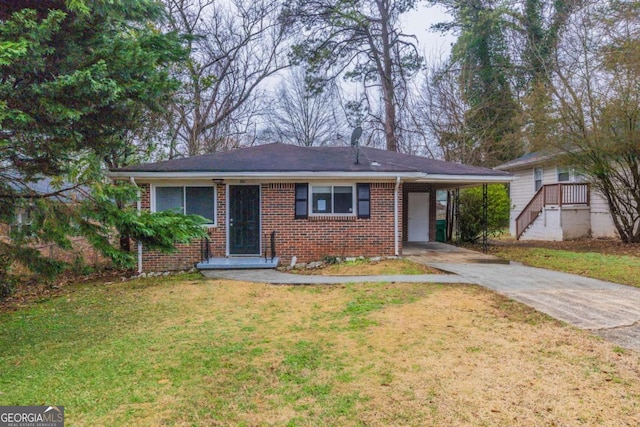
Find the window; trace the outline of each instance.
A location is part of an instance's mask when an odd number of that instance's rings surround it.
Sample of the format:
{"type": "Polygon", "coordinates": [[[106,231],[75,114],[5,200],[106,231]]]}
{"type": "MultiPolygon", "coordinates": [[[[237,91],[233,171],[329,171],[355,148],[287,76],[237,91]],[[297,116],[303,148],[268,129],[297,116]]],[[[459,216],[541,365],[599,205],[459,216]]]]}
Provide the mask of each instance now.
{"type": "Polygon", "coordinates": [[[10,231],[20,233],[26,236],[32,235],[31,225],[33,220],[34,212],[34,208],[32,204],[27,204],[22,207],[16,209],[14,216],[13,221],[10,225],[10,231]]]}
{"type": "Polygon", "coordinates": [[[571,180],[571,171],[569,168],[563,167],[559,167],[557,170],[557,178],[558,182],[570,182],[571,180]]]}
{"type": "Polygon", "coordinates": [[[534,168],[534,190],[535,192],[539,191],[543,184],[543,169],[541,168],[534,168]]]}
{"type": "Polygon", "coordinates": [[[216,223],[215,212],[215,208],[216,196],[215,187],[211,186],[175,187],[159,187],[155,187],[155,211],[158,212],[169,210],[175,211],[179,213],[199,215],[207,219],[209,225],[216,223]]]}
{"type": "Polygon", "coordinates": [[[353,186],[335,186],[328,185],[324,186],[312,186],[311,191],[312,206],[311,211],[314,214],[347,214],[349,215],[354,213],[354,190],[353,186]]]}

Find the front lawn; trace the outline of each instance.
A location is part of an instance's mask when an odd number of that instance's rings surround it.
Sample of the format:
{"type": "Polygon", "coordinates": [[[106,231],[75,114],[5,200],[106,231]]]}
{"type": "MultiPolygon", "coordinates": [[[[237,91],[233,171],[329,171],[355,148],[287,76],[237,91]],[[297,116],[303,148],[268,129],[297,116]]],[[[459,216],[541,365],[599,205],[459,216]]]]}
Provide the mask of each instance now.
{"type": "Polygon", "coordinates": [[[531,247],[523,245],[509,245],[507,246],[495,246],[491,248],[491,253],[505,259],[521,262],[527,265],[581,275],[603,280],[640,287],[640,256],[601,253],[539,247],[531,247]]]}
{"type": "Polygon", "coordinates": [[[68,287],[63,295],[0,315],[0,405],[64,404],[68,425],[289,425],[418,425],[637,425],[640,420],[640,371],[637,354],[555,321],[524,306],[474,286],[425,284],[359,284],[328,286],[279,286],[215,280],[185,275],[168,278],[153,278],[106,285],[80,285],[68,287]]]}

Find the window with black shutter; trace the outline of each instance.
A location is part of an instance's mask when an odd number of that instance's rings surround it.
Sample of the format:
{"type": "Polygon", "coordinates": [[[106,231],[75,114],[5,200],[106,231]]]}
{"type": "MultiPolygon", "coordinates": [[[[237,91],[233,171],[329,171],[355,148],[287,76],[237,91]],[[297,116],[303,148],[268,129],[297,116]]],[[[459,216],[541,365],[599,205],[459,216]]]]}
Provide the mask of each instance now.
{"type": "Polygon", "coordinates": [[[370,184],[357,184],[357,202],[358,208],[357,212],[358,214],[358,218],[370,218],[370,184]]]}
{"type": "Polygon", "coordinates": [[[304,183],[295,183],[295,219],[304,219],[308,218],[308,184],[304,183]]]}

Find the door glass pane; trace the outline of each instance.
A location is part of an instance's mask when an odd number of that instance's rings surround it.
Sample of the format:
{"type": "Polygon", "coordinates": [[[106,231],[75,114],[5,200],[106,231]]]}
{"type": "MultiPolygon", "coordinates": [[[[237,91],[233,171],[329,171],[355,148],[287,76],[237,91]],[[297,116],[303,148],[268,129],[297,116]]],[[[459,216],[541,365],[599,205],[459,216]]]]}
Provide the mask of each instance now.
{"type": "Polygon", "coordinates": [[[202,216],[207,219],[209,224],[213,224],[215,221],[214,215],[215,209],[215,192],[214,187],[186,187],[186,214],[193,214],[202,216]]]}
{"type": "Polygon", "coordinates": [[[312,187],[312,209],[313,213],[331,213],[332,209],[331,186],[320,186],[318,187],[312,187]]]}
{"type": "Polygon", "coordinates": [[[159,212],[168,210],[172,210],[178,213],[184,213],[183,208],[183,187],[156,187],[156,212],[159,212]]]}
{"type": "Polygon", "coordinates": [[[335,186],[334,189],[334,213],[353,213],[353,187],[349,186],[335,186]]]}

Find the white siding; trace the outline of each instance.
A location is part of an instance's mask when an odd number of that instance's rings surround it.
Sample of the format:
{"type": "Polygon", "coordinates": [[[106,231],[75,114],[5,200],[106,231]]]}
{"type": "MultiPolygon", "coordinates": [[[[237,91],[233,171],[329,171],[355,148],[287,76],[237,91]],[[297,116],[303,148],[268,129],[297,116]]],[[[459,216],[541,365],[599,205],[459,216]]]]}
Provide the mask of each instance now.
{"type": "Polygon", "coordinates": [[[609,212],[607,201],[598,191],[591,189],[591,235],[595,238],[609,238],[618,237],[617,231],[615,228],[613,221],[609,212]]]}
{"type": "MultiPolygon", "coordinates": [[[[510,171],[514,176],[514,180],[510,184],[511,209],[510,216],[510,234],[514,237],[516,232],[515,227],[515,220],[533,197],[535,193],[534,166],[522,169],[510,171]]],[[[557,174],[555,165],[550,164],[541,165],[535,167],[543,167],[543,176],[542,185],[552,184],[557,182],[557,174]]]]}
{"type": "Polygon", "coordinates": [[[515,220],[534,195],[534,184],[533,169],[524,169],[526,170],[513,171],[514,179],[510,185],[511,210],[510,215],[510,234],[515,236],[515,220]]]}
{"type": "MultiPolygon", "coordinates": [[[[532,238],[546,240],[557,240],[568,239],[590,235],[595,238],[612,237],[618,237],[610,215],[607,203],[603,196],[595,190],[591,190],[591,200],[589,224],[589,229],[585,235],[584,230],[584,225],[587,221],[584,217],[584,212],[572,219],[578,221],[581,225],[576,224],[576,230],[567,230],[563,235],[562,231],[553,227],[564,225],[565,226],[573,220],[563,221],[558,212],[557,218],[547,210],[547,220],[540,220],[542,214],[526,233],[527,237],[523,235],[522,239],[532,238]],[[551,227],[549,231],[538,230],[542,227],[551,227]]],[[[557,174],[559,166],[552,162],[516,170],[510,171],[515,177],[510,186],[511,207],[510,220],[510,234],[515,236],[515,220],[534,195],[534,167],[543,167],[543,185],[558,183],[557,174]]],[[[571,208],[563,208],[567,211],[571,208]]]]}

